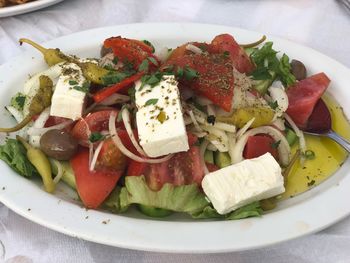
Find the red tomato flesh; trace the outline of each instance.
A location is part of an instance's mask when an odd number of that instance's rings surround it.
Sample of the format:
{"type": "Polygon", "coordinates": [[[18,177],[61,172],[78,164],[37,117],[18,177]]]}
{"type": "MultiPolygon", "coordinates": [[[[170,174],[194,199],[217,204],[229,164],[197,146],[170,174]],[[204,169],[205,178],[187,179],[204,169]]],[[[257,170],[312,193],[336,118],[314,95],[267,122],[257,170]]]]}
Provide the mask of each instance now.
{"type": "Polygon", "coordinates": [[[270,136],[262,135],[257,135],[253,136],[250,136],[245,147],[243,155],[245,159],[249,159],[256,158],[263,155],[268,152],[272,154],[277,161],[278,159],[278,152],[276,148],[272,147],[272,146],[275,142],[270,136]]]}
{"type": "Polygon", "coordinates": [[[243,48],[239,46],[239,45],[231,35],[227,34],[222,34],[217,36],[213,39],[211,43],[211,47],[212,51],[221,53],[226,52],[228,52],[234,66],[239,72],[244,73],[249,73],[253,71],[255,67],[243,48]]]}
{"type": "Polygon", "coordinates": [[[86,116],[85,118],[78,121],[73,128],[71,132],[72,136],[78,140],[80,144],[84,146],[88,146],[89,145],[88,140],[89,140],[88,135],[88,127],[91,133],[96,132],[100,132],[105,130],[109,130],[108,124],[110,116],[112,112],[119,112],[116,110],[101,110],[103,111],[94,112],[86,116]]]}
{"type": "Polygon", "coordinates": [[[124,171],[89,171],[89,151],[84,149],[79,152],[70,160],[71,165],[73,169],[79,195],[84,205],[88,208],[95,209],[99,207],[102,203],[108,196],[114,188],[119,179],[123,172],[124,171]]]}
{"type": "Polygon", "coordinates": [[[144,175],[148,184],[151,189],[156,191],[160,189],[166,183],[170,183],[174,185],[185,185],[195,183],[200,184],[204,176],[204,172],[200,155],[199,148],[196,146],[191,146],[188,152],[176,153],[173,158],[165,162],[158,164],[151,164],[141,163],[131,160],[129,164],[128,169],[127,176],[137,176],[144,175]]]}
{"type": "Polygon", "coordinates": [[[289,101],[289,106],[287,110],[287,113],[293,120],[299,128],[306,128],[308,120],[316,104],[327,88],[329,86],[330,80],[324,73],[320,73],[309,77],[296,83],[296,84],[292,86],[287,89],[287,93],[289,101]]]}

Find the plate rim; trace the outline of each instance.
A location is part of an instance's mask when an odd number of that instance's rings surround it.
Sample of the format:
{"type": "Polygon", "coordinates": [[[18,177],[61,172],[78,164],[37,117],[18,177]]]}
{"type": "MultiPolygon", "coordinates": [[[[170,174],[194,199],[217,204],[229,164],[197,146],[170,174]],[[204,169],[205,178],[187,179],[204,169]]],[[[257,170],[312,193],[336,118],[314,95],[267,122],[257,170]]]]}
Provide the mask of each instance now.
{"type": "MultiPolygon", "coordinates": [[[[213,253],[239,251],[257,248],[271,245],[313,233],[325,228],[350,214],[350,207],[348,204],[346,213],[340,213],[326,224],[319,224],[311,228],[300,225],[300,231],[292,235],[290,233],[288,237],[276,239],[269,242],[260,242],[251,246],[239,246],[233,247],[228,245],[217,248],[208,247],[204,245],[193,248],[181,246],[174,248],[165,245],[156,247],[152,247],[143,241],[136,244],[132,242],[124,242],[113,240],[104,240],[99,237],[82,233],[77,234],[74,230],[58,224],[47,222],[35,212],[21,208],[6,197],[11,197],[11,194],[6,195],[6,191],[0,192],[0,201],[12,210],[34,222],[65,234],[98,243],[126,248],[148,251],[179,253],[213,253]]],[[[255,35],[262,34],[257,32],[229,26],[215,25],[211,24],[189,23],[138,23],[134,24],[129,24],[92,29],[61,37],[44,43],[48,45],[74,37],[78,37],[84,35],[91,35],[95,32],[106,31],[130,27],[138,28],[144,26],[161,28],[165,26],[185,27],[207,27],[231,31],[244,32],[255,35]]],[[[234,223],[239,224],[242,222],[242,228],[248,228],[250,224],[259,224],[259,218],[251,218],[238,221],[190,222],[179,222],[182,224],[187,224],[198,231],[198,225],[203,225],[208,224],[220,228],[220,225],[229,225],[234,223]]],[[[321,57],[350,73],[349,69],[335,60],[326,56],[323,54],[308,47],[282,39],[278,37],[268,36],[271,39],[288,43],[293,46],[300,47],[309,50],[321,57]]],[[[82,215],[89,215],[93,214],[98,219],[105,217],[102,212],[81,209],[82,215]]],[[[174,222],[158,221],[149,219],[145,221],[146,225],[154,227],[154,224],[167,225],[174,222]]],[[[301,204],[297,204],[287,209],[269,214],[263,216],[269,219],[272,215],[283,214],[285,210],[294,209],[301,204]]],[[[312,202],[332,190],[332,187],[314,197],[306,201],[312,202]]],[[[18,56],[29,58],[35,52],[27,51],[18,56]]],[[[349,158],[344,165],[340,169],[343,174],[349,166],[349,158]]],[[[343,176],[340,181],[345,181],[350,186],[350,180],[343,176]]],[[[47,196],[50,199],[55,198],[49,202],[57,202],[57,197],[47,196]]],[[[140,219],[127,219],[136,224],[140,219]]],[[[0,66],[0,72],[1,72],[8,63],[0,66]]],[[[48,195],[40,190],[40,196],[48,195]]],[[[117,216],[124,224],[126,220],[121,220],[122,216],[117,216]]],[[[310,191],[317,192],[317,187],[310,191]]],[[[345,182],[342,184],[339,183],[339,187],[344,186],[345,182]]],[[[69,204],[66,209],[72,209],[69,204]]],[[[322,208],[318,213],[323,213],[322,208]]],[[[19,177],[24,180],[26,179],[19,177]]]]}
{"type": "Polygon", "coordinates": [[[0,8],[0,18],[1,18],[18,15],[38,10],[63,1],[65,0],[36,0],[38,1],[29,2],[24,4],[11,6],[0,8]]]}

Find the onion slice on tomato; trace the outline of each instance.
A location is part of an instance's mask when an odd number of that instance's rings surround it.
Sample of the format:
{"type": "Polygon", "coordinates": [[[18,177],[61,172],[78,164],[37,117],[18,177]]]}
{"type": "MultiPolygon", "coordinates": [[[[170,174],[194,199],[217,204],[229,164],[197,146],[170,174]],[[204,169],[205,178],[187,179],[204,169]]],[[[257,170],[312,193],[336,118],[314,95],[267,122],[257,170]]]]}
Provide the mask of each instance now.
{"type": "Polygon", "coordinates": [[[278,130],[277,129],[270,126],[262,126],[250,130],[248,131],[238,139],[235,146],[233,151],[232,162],[236,163],[240,162],[244,160],[243,155],[243,153],[244,149],[249,137],[258,134],[265,134],[269,135],[276,141],[280,141],[280,142],[277,148],[279,155],[280,160],[282,165],[286,166],[289,165],[291,152],[289,144],[284,135],[278,130]]]}
{"type": "Polygon", "coordinates": [[[159,159],[155,159],[143,158],[136,155],[127,149],[123,144],[119,136],[118,135],[115,124],[116,119],[117,115],[116,112],[112,112],[110,116],[109,123],[109,130],[112,137],[112,139],[114,143],[124,155],[135,161],[143,163],[161,163],[167,161],[173,157],[173,154],[171,154],[159,159]]]}
{"type": "Polygon", "coordinates": [[[130,120],[130,114],[128,109],[124,108],[121,113],[124,125],[132,143],[136,149],[141,155],[146,156],[147,156],[143,149],[140,146],[135,137],[131,127],[130,120]]]}
{"type": "Polygon", "coordinates": [[[97,160],[101,150],[104,143],[104,141],[101,141],[97,147],[95,151],[91,160],[91,162],[89,166],[89,170],[92,171],[94,171],[97,160]]]}

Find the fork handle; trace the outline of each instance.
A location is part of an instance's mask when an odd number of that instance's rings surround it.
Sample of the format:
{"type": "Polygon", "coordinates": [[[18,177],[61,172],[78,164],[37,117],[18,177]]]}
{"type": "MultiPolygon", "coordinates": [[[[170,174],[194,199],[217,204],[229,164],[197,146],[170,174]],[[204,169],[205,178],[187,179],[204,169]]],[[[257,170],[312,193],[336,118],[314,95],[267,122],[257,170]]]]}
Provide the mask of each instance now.
{"type": "Polygon", "coordinates": [[[326,134],[327,136],[328,137],[335,141],[339,144],[346,150],[347,150],[348,153],[350,153],[350,142],[341,136],[337,133],[332,130],[326,134]]]}

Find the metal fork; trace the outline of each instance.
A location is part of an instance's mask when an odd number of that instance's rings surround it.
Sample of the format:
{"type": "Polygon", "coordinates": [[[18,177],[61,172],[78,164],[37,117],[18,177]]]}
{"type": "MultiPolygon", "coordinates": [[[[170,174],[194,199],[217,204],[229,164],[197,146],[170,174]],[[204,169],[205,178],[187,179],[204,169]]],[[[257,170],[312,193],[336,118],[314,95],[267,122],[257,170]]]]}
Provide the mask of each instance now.
{"type": "Polygon", "coordinates": [[[350,0],[337,0],[339,1],[344,5],[349,12],[350,12],[350,0]]]}

